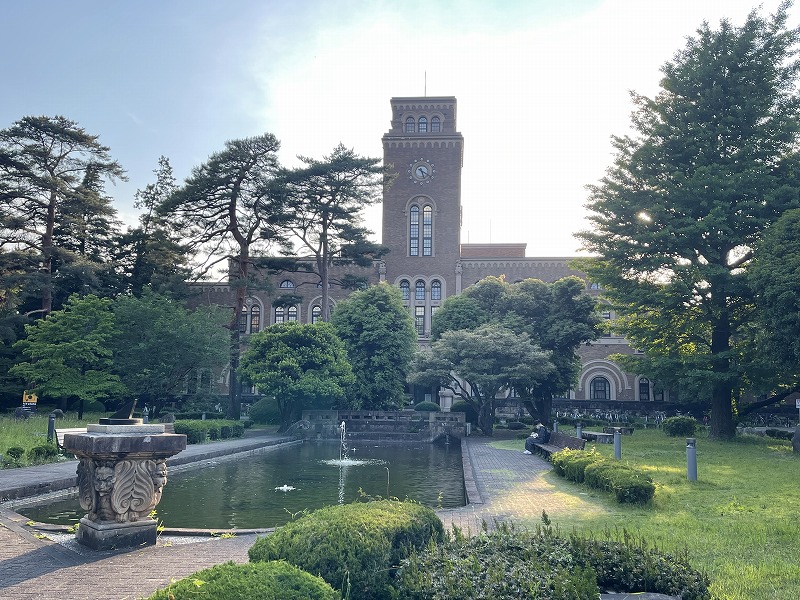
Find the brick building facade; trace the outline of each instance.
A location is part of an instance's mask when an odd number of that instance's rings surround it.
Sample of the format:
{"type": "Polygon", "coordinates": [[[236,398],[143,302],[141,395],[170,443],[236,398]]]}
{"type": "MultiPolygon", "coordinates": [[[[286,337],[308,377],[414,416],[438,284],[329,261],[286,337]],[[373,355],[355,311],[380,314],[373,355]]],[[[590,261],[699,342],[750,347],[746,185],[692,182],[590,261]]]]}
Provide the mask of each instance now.
{"type": "MultiPolygon", "coordinates": [[[[570,257],[527,257],[525,243],[461,244],[461,173],[465,140],[457,128],[456,97],[404,97],[391,99],[391,122],[389,131],[382,136],[384,164],[392,167],[397,178],[384,192],[382,207],[382,243],[391,250],[384,259],[361,271],[373,283],[386,281],[399,287],[415,323],[421,344],[428,343],[432,315],[447,297],[457,294],[487,276],[504,276],[510,283],[530,277],[552,282],[569,275],[584,276],[568,267],[570,257]]],[[[648,402],[668,399],[646,379],[623,371],[607,357],[612,353],[634,353],[623,338],[608,336],[580,349],[583,368],[577,387],[568,394],[573,401],[648,402]]],[[[312,274],[291,273],[274,277],[274,293],[254,292],[249,296],[240,320],[240,330],[244,337],[269,325],[285,321],[315,322],[319,318],[321,297],[318,278],[312,274]],[[297,306],[276,308],[271,304],[278,296],[292,294],[303,298],[297,306]]],[[[224,283],[202,285],[205,302],[230,305],[230,291],[224,283]]],[[[349,292],[334,285],[329,291],[332,305],[347,296],[349,292]]],[[[587,293],[595,295],[599,292],[587,281],[587,293]]],[[[605,318],[614,318],[610,312],[603,312],[605,318]]],[[[442,398],[445,409],[450,399],[442,398]]]]}

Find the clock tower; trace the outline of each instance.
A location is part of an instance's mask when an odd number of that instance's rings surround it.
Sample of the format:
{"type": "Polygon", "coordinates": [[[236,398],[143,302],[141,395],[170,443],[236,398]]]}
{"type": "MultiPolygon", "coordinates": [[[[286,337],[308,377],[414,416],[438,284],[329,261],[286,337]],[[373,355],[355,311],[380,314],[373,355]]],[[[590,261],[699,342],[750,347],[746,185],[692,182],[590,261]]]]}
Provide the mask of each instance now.
{"type": "Polygon", "coordinates": [[[391,250],[386,259],[386,281],[400,288],[415,321],[418,334],[422,337],[429,336],[431,316],[446,297],[456,293],[456,273],[460,257],[461,206],[460,201],[463,138],[456,128],[456,97],[400,97],[391,99],[392,115],[391,130],[382,137],[384,163],[395,176],[393,183],[383,193],[382,243],[391,250]]]}

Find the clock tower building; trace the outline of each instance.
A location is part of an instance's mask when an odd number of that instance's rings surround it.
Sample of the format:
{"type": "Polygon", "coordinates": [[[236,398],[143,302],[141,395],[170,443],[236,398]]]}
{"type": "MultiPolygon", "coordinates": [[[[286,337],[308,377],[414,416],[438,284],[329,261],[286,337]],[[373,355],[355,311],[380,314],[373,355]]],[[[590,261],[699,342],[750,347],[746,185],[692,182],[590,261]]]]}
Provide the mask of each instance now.
{"type": "Polygon", "coordinates": [[[463,150],[463,138],[456,128],[456,97],[399,97],[391,99],[392,113],[391,129],[383,137],[383,160],[395,177],[393,183],[385,190],[383,198],[382,243],[390,249],[386,262],[385,280],[401,289],[405,303],[409,306],[419,336],[427,336],[430,331],[431,316],[447,296],[460,292],[456,271],[460,271],[461,187],[461,174],[463,150]]]}

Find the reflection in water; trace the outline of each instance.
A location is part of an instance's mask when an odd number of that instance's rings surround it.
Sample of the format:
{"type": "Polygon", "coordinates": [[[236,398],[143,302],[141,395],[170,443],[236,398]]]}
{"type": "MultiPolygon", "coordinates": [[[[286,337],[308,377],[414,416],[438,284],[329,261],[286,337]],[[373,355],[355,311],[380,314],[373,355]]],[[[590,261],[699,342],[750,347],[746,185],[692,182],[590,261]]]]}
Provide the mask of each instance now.
{"type": "MultiPolygon", "coordinates": [[[[352,502],[364,495],[386,497],[389,493],[389,475],[391,471],[391,495],[402,499],[409,498],[429,506],[447,508],[463,506],[465,500],[460,445],[419,444],[415,446],[370,442],[358,447],[358,458],[335,459],[337,442],[310,442],[273,450],[262,455],[234,461],[226,461],[198,469],[170,475],[158,508],[158,518],[166,527],[231,528],[272,527],[286,523],[300,513],[333,504],[352,502]]],[[[73,498],[38,507],[20,507],[18,512],[35,521],[72,524],[83,516],[77,500],[73,498]]]]}

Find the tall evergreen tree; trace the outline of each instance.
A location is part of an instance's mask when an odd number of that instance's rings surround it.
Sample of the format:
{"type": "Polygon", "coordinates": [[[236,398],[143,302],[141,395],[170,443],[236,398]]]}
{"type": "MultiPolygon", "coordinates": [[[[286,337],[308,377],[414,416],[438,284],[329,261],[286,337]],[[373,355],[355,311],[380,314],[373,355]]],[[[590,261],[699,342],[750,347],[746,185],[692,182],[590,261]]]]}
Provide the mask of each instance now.
{"type": "Polygon", "coordinates": [[[620,317],[615,326],[648,357],[627,361],[627,367],[678,388],[684,397],[692,396],[707,402],[711,408],[711,435],[722,439],[734,435],[733,409],[743,385],[741,342],[753,317],[752,298],[744,276],[763,231],[787,209],[797,206],[800,193],[797,146],[800,137],[800,101],[795,90],[799,65],[796,55],[800,33],[786,26],[789,1],[768,18],[753,10],[740,28],[723,19],[716,31],[705,22],[682,50],[662,67],[661,92],[653,99],[634,94],[633,135],[613,138],[618,155],[600,183],[589,188],[592,230],[580,234],[585,249],[600,256],[584,266],[593,280],[601,284],[620,317]]]}
{"type": "MultiPolygon", "coordinates": [[[[90,206],[101,198],[104,181],[125,177],[119,164],[110,158],[109,149],[99,143],[97,136],[89,134],[75,122],[61,116],[43,117],[25,117],[0,133],[0,247],[29,255],[30,261],[36,264],[36,272],[30,271],[28,286],[38,288],[40,301],[38,308],[28,307],[27,313],[45,315],[53,309],[53,276],[59,260],[58,253],[69,249],[61,248],[56,229],[66,214],[76,215],[75,202],[91,213],[90,206]]],[[[100,202],[104,211],[108,208],[107,203],[100,202]]]]}
{"type": "Polygon", "coordinates": [[[250,287],[254,284],[253,261],[275,243],[279,244],[283,241],[279,218],[284,212],[283,205],[270,194],[270,182],[278,167],[276,152],[279,148],[279,142],[272,133],[259,136],[226,142],[225,149],[210,156],[206,162],[195,168],[184,184],[159,205],[158,213],[166,218],[176,234],[181,236],[187,248],[198,259],[200,276],[207,274],[220,264],[229,269],[229,284],[235,291],[229,328],[231,333],[228,417],[238,419],[240,414],[240,392],[237,374],[241,349],[239,335],[239,317],[250,287]]]}
{"type": "MultiPolygon", "coordinates": [[[[284,225],[299,243],[301,250],[310,252],[314,271],[320,278],[322,298],[322,321],[328,321],[330,317],[329,287],[334,284],[347,288],[354,288],[364,284],[364,280],[353,274],[349,274],[333,282],[330,274],[332,266],[356,265],[361,267],[370,266],[373,260],[385,254],[385,248],[369,241],[368,237],[372,232],[363,227],[363,209],[380,201],[385,178],[385,169],[379,165],[380,159],[363,157],[339,144],[330,155],[320,160],[299,156],[305,166],[284,172],[277,183],[275,195],[286,197],[290,216],[284,225]]],[[[306,260],[298,259],[296,264],[308,264],[306,260]]]]}

